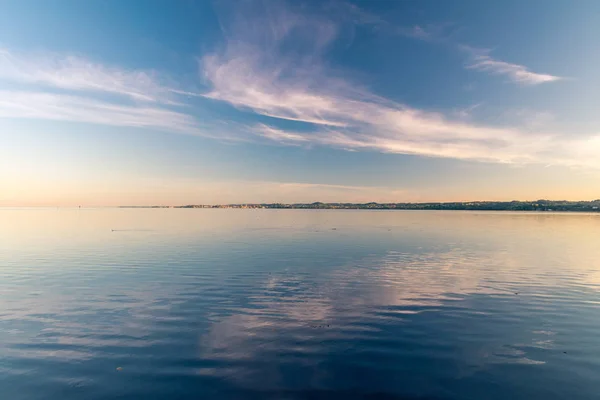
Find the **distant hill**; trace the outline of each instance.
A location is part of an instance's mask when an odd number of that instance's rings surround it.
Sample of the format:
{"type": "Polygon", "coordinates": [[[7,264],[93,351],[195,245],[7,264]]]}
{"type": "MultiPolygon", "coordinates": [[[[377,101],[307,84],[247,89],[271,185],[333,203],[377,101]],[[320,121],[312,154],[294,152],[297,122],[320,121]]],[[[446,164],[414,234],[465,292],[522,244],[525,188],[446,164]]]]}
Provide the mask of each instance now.
{"type": "MultiPolygon", "coordinates": [[[[280,203],[245,204],[207,205],[193,205],[175,206],[172,208],[251,208],[274,209],[363,209],[386,210],[470,210],[493,211],[540,211],[573,212],[600,212],[600,200],[588,201],[577,201],[547,200],[541,199],[533,201],[512,201],[506,202],[484,201],[460,202],[439,202],[417,203],[325,203],[321,202],[288,204],[280,203]]],[[[147,208],[162,208],[167,206],[148,206],[147,208]]],[[[123,206],[126,207],[145,208],[136,206],[123,206]]]]}

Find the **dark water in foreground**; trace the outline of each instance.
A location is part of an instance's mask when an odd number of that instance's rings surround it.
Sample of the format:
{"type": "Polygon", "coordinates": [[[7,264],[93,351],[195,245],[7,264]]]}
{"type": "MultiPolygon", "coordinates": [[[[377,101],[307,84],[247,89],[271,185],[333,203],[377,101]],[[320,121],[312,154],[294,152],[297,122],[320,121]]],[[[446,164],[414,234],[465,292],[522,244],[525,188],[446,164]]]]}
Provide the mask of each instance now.
{"type": "Polygon", "coordinates": [[[0,392],[3,399],[553,399],[600,399],[600,215],[483,213],[465,212],[246,210],[0,210],[0,392]]]}

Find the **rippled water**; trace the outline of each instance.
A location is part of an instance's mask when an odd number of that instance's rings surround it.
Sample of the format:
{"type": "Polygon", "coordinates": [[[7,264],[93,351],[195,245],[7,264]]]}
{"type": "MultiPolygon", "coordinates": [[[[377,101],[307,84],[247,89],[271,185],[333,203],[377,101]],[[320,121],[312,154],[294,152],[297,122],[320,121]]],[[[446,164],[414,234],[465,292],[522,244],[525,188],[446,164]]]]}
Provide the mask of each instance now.
{"type": "Polygon", "coordinates": [[[0,209],[0,394],[7,399],[399,399],[600,399],[600,215],[450,212],[362,211],[119,209],[0,209]]]}

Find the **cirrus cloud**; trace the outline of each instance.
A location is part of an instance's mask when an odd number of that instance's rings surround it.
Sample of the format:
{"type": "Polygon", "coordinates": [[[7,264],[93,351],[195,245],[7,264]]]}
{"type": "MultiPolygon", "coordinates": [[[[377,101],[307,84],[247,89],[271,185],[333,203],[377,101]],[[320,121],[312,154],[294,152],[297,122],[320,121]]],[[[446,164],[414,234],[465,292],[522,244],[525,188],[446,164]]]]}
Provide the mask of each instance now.
{"type": "Polygon", "coordinates": [[[136,101],[153,102],[167,102],[172,101],[175,90],[160,82],[159,74],[155,71],[133,70],[103,65],[75,55],[64,55],[52,53],[30,54],[19,53],[0,48],[0,80],[29,84],[35,84],[39,86],[69,90],[97,92],[120,95],[136,101]]]}
{"type": "MultiPolygon", "coordinates": [[[[470,116],[456,119],[455,112],[422,109],[381,96],[356,81],[351,72],[334,67],[327,56],[335,47],[347,24],[390,24],[381,19],[354,12],[349,20],[279,3],[264,3],[264,7],[245,7],[243,2],[231,19],[222,19],[225,42],[216,50],[200,57],[200,75],[209,90],[200,94],[152,70],[136,70],[104,65],[74,55],[26,54],[0,49],[0,83],[9,83],[0,93],[0,118],[21,118],[72,121],[119,126],[136,127],[219,138],[266,141],[286,145],[321,145],[353,151],[364,150],[501,163],[532,163],[600,167],[600,137],[597,133],[579,134],[558,131],[548,124],[531,125],[515,123],[511,126],[490,124],[470,116]],[[225,103],[243,112],[245,119],[241,122],[224,121],[222,117],[212,116],[200,125],[189,96],[225,103]],[[221,125],[218,131],[203,128],[207,125],[221,125]]],[[[489,53],[470,49],[472,59],[469,68],[507,76],[514,82],[532,85],[564,79],[557,76],[532,72],[524,66],[496,60],[489,53]]],[[[420,27],[408,36],[420,40],[433,35],[433,30],[420,27]]]]}
{"type": "Polygon", "coordinates": [[[151,70],[135,70],[100,64],[78,56],[49,53],[20,53],[0,48],[0,82],[4,87],[0,91],[0,118],[36,119],[81,122],[115,126],[149,128],[180,133],[195,134],[205,134],[197,120],[185,108],[185,99],[192,93],[182,90],[177,86],[167,84],[170,80],[151,70]]]}
{"type": "MultiPolygon", "coordinates": [[[[286,145],[309,145],[314,144],[352,150],[373,150],[392,153],[505,163],[546,163],[600,167],[600,162],[590,155],[600,153],[597,134],[574,136],[554,130],[547,126],[497,126],[451,118],[452,114],[419,109],[380,96],[344,77],[344,72],[332,68],[327,59],[325,50],[333,46],[342,28],[331,20],[322,20],[311,15],[265,12],[230,28],[224,47],[202,58],[200,65],[201,75],[211,88],[205,95],[207,98],[228,103],[241,110],[270,118],[266,123],[257,124],[251,129],[257,136],[286,145]],[[290,43],[296,43],[302,50],[301,55],[289,50],[290,43]],[[290,128],[289,121],[304,124],[297,129],[290,128]]],[[[535,84],[560,79],[559,77],[531,72],[524,67],[495,60],[487,55],[478,55],[476,68],[504,74],[522,83],[535,84]]]]}
{"type": "Polygon", "coordinates": [[[511,63],[495,59],[487,54],[476,54],[467,66],[467,68],[490,73],[496,75],[503,75],[508,77],[512,82],[523,85],[538,85],[544,83],[555,82],[566,78],[549,74],[532,72],[526,66],[511,63]]]}

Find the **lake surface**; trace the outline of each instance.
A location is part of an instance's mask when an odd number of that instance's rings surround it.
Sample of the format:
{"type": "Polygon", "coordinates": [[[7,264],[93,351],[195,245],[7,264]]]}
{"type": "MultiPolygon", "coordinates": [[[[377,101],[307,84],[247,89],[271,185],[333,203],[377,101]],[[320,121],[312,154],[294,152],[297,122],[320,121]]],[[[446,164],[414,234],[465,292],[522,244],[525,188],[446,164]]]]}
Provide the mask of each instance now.
{"type": "Polygon", "coordinates": [[[0,209],[0,392],[5,399],[581,399],[600,399],[600,215],[579,214],[406,211],[146,209],[0,209]]]}

